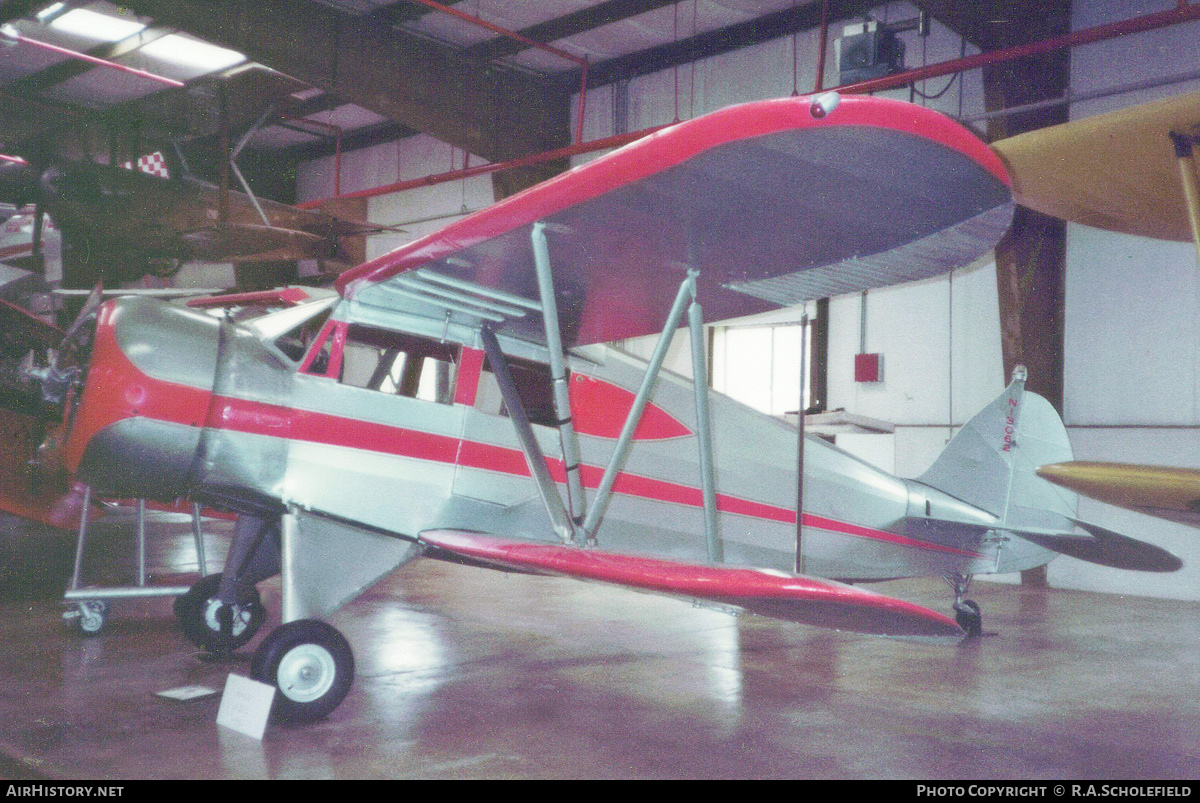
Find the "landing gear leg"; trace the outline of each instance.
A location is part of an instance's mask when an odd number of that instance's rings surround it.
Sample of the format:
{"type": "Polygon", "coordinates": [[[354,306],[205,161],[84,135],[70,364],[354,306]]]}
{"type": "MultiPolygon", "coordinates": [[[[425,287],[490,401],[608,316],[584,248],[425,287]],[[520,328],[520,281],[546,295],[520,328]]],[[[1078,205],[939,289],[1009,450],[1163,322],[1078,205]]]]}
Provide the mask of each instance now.
{"type": "Polygon", "coordinates": [[[959,626],[965,631],[968,638],[977,638],[982,636],[982,618],[980,606],[974,601],[965,598],[971,579],[971,575],[954,574],[946,578],[953,589],[955,594],[955,601],[953,605],[956,620],[959,626]]]}
{"type": "Polygon", "coordinates": [[[240,516],[227,561],[226,571],[203,578],[175,602],[175,612],[185,637],[195,645],[217,656],[226,656],[251,640],[264,621],[265,613],[255,586],[258,582],[279,572],[278,520],[240,516]]]}

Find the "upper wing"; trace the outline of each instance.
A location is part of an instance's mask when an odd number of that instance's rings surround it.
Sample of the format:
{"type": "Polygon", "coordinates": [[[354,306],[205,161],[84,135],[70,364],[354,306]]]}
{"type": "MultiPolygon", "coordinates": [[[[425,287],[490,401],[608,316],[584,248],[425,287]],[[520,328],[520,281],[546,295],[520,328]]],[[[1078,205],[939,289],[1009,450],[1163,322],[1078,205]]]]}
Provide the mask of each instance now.
{"type": "Polygon", "coordinates": [[[1194,135],[1200,122],[1200,92],[1141,105],[1033,131],[995,142],[992,147],[1005,163],[1012,178],[1014,197],[1020,204],[1055,217],[1113,231],[1179,241],[1192,240],[1170,133],[1194,135]]]}
{"type": "Polygon", "coordinates": [[[953,620],[924,607],[840,583],[803,576],[759,569],[696,564],[552,544],[519,541],[455,530],[425,531],[419,536],[424,543],[451,554],[499,567],[533,571],[612,583],[653,592],[684,596],[735,606],[764,616],[854,632],[901,637],[958,637],[964,633],[953,620]]]}
{"type": "Polygon", "coordinates": [[[1195,526],[1200,526],[1200,470],[1184,468],[1081,461],[1072,461],[1043,466],[1037,470],[1038,475],[1049,481],[1091,498],[1121,507],[1195,526]]]}
{"type": "MultiPolygon", "coordinates": [[[[847,97],[830,113],[822,115],[811,97],[789,97],[734,106],[666,128],[491,206],[341,275],[337,285],[343,296],[364,305],[439,316],[449,307],[414,297],[412,269],[535,300],[538,296],[530,236],[534,222],[548,223],[550,255],[564,340],[569,346],[658,333],[688,267],[699,270],[698,289],[707,320],[721,320],[816,298],[930,276],[965,264],[991,249],[1010,223],[1012,206],[1006,171],[996,156],[966,129],[938,113],[912,104],[872,97],[847,97]]],[[[537,322],[505,322],[509,332],[537,338],[537,322]]]]}

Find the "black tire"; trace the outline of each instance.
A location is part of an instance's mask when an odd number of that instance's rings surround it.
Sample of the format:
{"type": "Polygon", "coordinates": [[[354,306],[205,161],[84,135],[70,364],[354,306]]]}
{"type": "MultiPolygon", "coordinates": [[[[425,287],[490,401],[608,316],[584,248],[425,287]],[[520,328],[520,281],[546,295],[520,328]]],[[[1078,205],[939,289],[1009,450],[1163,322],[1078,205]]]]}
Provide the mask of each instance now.
{"type": "Polygon", "coordinates": [[[174,609],[183,633],[191,643],[207,651],[217,653],[231,652],[249,642],[257,633],[265,618],[265,612],[256,589],[252,598],[244,602],[231,605],[222,605],[217,598],[217,592],[221,582],[222,573],[207,576],[194,584],[188,592],[175,600],[174,609]],[[231,633],[227,636],[221,629],[221,617],[225,615],[231,616],[231,633]]]}
{"type": "Polygon", "coordinates": [[[955,617],[958,624],[966,633],[968,638],[976,638],[982,636],[982,618],[980,606],[972,600],[966,599],[960,604],[955,604],[955,617]]]}
{"type": "Polygon", "coordinates": [[[276,686],[277,692],[272,709],[273,718],[293,724],[312,722],[328,716],[343,700],[351,688],[355,670],[352,650],[343,635],[331,625],[318,620],[306,619],[283,624],[267,635],[255,652],[251,666],[251,678],[276,686]]]}

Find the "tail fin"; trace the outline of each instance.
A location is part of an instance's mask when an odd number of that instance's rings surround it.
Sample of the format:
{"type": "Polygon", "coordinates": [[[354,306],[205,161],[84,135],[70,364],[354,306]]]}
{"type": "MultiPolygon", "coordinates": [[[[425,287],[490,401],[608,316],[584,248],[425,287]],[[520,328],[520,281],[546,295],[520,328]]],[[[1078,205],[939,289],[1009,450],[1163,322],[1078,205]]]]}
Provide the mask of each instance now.
{"type": "MultiPolygon", "coordinates": [[[[919,481],[997,516],[1000,529],[1050,551],[1094,563],[1124,569],[1160,572],[1176,571],[1182,565],[1178,558],[1163,549],[1075,519],[1076,495],[1041,478],[1035,471],[1041,466],[1074,459],[1064,423],[1046,399],[1024,390],[1026,370],[1018,366],[1010,384],[998,398],[965,424],[919,481]]],[[[1047,557],[1030,556],[1027,550],[1019,550],[1002,561],[998,558],[997,571],[1011,571],[1044,563],[1047,557]]]]}
{"type": "Polygon", "coordinates": [[[919,481],[987,511],[1006,523],[1016,520],[1027,523],[1026,513],[1048,511],[1070,519],[1075,515],[1075,495],[1057,488],[1036,475],[1037,468],[1048,463],[1070,460],[1073,455],[1065,427],[1055,410],[1044,398],[1025,390],[1026,369],[1018,365],[1009,385],[999,397],[966,423],[952,439],[932,466],[920,477],[919,481]]]}

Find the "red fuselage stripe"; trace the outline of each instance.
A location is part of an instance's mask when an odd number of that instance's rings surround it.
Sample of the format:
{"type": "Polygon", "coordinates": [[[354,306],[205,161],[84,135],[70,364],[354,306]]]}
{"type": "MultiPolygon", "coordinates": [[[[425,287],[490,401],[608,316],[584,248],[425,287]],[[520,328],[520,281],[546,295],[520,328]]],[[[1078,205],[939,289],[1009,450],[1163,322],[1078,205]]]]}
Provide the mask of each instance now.
{"type": "MultiPolygon", "coordinates": [[[[215,425],[226,430],[357,449],[448,464],[518,476],[530,476],[523,451],[502,446],[316,412],[228,397],[216,397],[212,408],[218,412],[215,425]]],[[[614,484],[614,492],[646,499],[698,508],[703,507],[702,491],[698,488],[622,471],[614,484]]],[[[806,513],[803,520],[806,526],[841,534],[867,538],[896,545],[972,557],[983,557],[976,553],[921,541],[904,536],[806,513]]],[[[787,524],[795,524],[795,510],[724,494],[717,494],[718,511],[787,524]]],[[[581,475],[584,486],[593,489],[599,486],[603,471],[599,466],[582,465],[581,475]]],[[[565,471],[561,459],[545,458],[552,476],[557,483],[566,483],[565,471]]]]}
{"type": "Polygon", "coordinates": [[[980,558],[985,557],[978,553],[940,545],[932,544],[894,533],[872,529],[849,523],[841,522],[805,512],[803,521],[806,526],[847,535],[869,538],[904,546],[946,552],[963,556],[980,558]]]}

